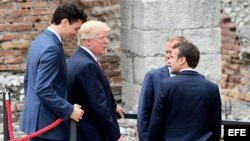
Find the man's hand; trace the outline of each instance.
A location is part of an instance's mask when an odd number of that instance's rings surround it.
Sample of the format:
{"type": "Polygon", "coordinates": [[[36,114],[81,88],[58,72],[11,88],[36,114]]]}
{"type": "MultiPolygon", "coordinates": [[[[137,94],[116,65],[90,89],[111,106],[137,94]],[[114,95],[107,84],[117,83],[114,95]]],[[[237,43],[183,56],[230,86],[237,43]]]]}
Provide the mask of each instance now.
{"type": "Polygon", "coordinates": [[[118,105],[117,105],[116,110],[116,112],[121,118],[125,118],[124,117],[125,110],[118,105]]]}
{"type": "Polygon", "coordinates": [[[123,136],[119,136],[121,137],[116,141],[125,141],[124,137],[123,136]]]}
{"type": "Polygon", "coordinates": [[[70,117],[72,119],[76,121],[77,122],[79,122],[81,120],[84,113],[84,111],[82,110],[80,105],[76,104],[73,105],[74,107],[73,111],[70,117]]]}

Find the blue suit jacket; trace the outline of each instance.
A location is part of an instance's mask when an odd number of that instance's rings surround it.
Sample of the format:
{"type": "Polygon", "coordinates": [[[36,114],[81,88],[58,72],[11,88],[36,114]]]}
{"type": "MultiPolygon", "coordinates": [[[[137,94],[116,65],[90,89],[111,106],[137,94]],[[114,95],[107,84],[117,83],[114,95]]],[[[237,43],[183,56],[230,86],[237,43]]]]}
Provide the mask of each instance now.
{"type": "Polygon", "coordinates": [[[147,139],[147,141],[196,141],[207,140],[218,141],[220,140],[221,124],[221,102],[219,90],[217,85],[207,80],[203,76],[198,73],[194,71],[190,71],[186,70],[179,73],[179,75],[161,81],[161,91],[157,99],[157,102],[153,110],[152,118],[151,119],[147,139]]]}
{"type": "Polygon", "coordinates": [[[83,49],[79,47],[75,53],[71,57],[67,62],[68,72],[68,88],[69,102],[81,105],[85,112],[82,119],[78,124],[78,133],[77,141],[115,141],[121,136],[118,123],[116,117],[116,103],[113,96],[109,83],[106,77],[101,69],[98,65],[96,61],[83,49]]]}
{"type": "Polygon", "coordinates": [[[144,141],[146,140],[148,128],[150,120],[153,107],[154,103],[154,99],[155,100],[157,96],[155,96],[159,93],[160,87],[160,81],[166,78],[169,78],[170,76],[169,71],[167,66],[163,66],[163,67],[149,71],[145,76],[141,91],[141,93],[139,99],[138,109],[137,116],[137,126],[139,138],[140,141],[144,141]]]}
{"type": "MultiPolygon", "coordinates": [[[[63,51],[61,44],[56,36],[50,30],[46,30],[38,36],[32,43],[30,47],[28,56],[27,65],[24,81],[25,99],[24,107],[21,120],[21,130],[27,133],[31,133],[36,131],[50,124],[54,121],[60,117],[65,119],[65,120],[69,118],[73,110],[73,106],[65,100],[66,96],[66,88],[67,84],[66,77],[66,63],[63,51]]],[[[67,127],[66,123],[61,124],[52,130],[40,136],[41,137],[54,140],[66,140],[67,136],[67,127]]]]}

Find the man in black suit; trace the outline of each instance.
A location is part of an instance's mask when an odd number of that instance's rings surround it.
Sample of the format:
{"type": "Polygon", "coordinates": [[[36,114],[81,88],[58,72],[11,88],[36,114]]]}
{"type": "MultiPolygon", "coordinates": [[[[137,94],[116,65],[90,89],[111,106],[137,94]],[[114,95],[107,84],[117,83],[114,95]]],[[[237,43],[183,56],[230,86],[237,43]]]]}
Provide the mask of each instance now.
{"type": "Polygon", "coordinates": [[[98,21],[88,21],[82,25],[79,31],[78,39],[78,43],[79,47],[76,51],[67,62],[68,72],[67,71],[68,85],[68,93],[70,102],[79,104],[83,108],[85,112],[83,117],[78,124],[77,129],[77,141],[122,141],[124,140],[120,133],[119,126],[116,118],[116,114],[118,114],[122,117],[124,112],[122,108],[117,105],[115,101],[108,81],[106,77],[103,72],[99,63],[99,57],[105,54],[106,52],[108,41],[108,35],[109,27],[105,23],[98,21]]]}
{"type": "Polygon", "coordinates": [[[161,81],[161,89],[156,102],[151,119],[148,132],[147,141],[204,141],[208,140],[215,141],[220,141],[221,125],[221,102],[219,90],[218,86],[210,81],[205,79],[203,75],[200,74],[194,70],[198,64],[200,55],[199,51],[197,47],[191,43],[184,42],[174,45],[171,55],[170,59],[167,61],[170,65],[170,72],[178,75],[165,79],[161,81]]]}
{"type": "Polygon", "coordinates": [[[144,78],[139,99],[137,115],[137,127],[138,131],[139,141],[146,141],[147,133],[150,120],[154,103],[155,103],[156,98],[160,88],[160,81],[164,79],[169,78],[171,74],[169,72],[167,61],[170,57],[171,51],[172,50],[174,45],[177,43],[187,42],[186,38],[182,36],[172,36],[168,38],[165,49],[165,53],[166,65],[163,66],[159,68],[151,70],[147,72],[144,78]]]}

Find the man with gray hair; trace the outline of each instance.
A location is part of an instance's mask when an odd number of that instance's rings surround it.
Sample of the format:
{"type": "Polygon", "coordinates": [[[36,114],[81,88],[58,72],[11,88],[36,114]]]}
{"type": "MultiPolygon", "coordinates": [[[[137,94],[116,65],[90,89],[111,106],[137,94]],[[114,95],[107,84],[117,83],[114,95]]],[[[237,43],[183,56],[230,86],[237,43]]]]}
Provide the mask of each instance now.
{"type": "Polygon", "coordinates": [[[110,29],[107,24],[99,21],[89,21],[81,25],[78,37],[78,43],[79,47],[76,51],[67,62],[68,71],[67,79],[68,77],[68,88],[69,102],[79,104],[84,109],[85,113],[82,120],[78,123],[77,136],[77,141],[122,141],[124,140],[120,132],[118,123],[116,117],[117,113],[122,118],[124,110],[116,104],[108,81],[102,70],[101,66],[99,62],[99,58],[106,53],[108,41],[108,32],[110,29]]]}

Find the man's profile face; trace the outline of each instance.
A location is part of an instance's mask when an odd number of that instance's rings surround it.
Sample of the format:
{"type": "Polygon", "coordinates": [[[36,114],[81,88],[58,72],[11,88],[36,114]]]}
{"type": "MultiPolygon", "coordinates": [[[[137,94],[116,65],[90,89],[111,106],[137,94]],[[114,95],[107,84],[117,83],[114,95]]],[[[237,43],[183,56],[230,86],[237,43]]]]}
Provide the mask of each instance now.
{"type": "Polygon", "coordinates": [[[94,38],[90,39],[89,44],[90,42],[91,51],[98,57],[99,57],[105,54],[107,50],[107,46],[109,42],[108,36],[108,32],[106,31],[102,31],[98,32],[94,38]]]}
{"type": "Polygon", "coordinates": [[[166,63],[169,67],[170,63],[169,65],[168,61],[170,58],[173,47],[175,44],[180,43],[178,41],[174,40],[172,41],[168,41],[166,44],[165,53],[165,57],[166,63]]]}
{"type": "Polygon", "coordinates": [[[74,37],[76,37],[81,26],[83,22],[81,19],[80,21],[80,19],[75,22],[70,24],[68,20],[66,19],[63,24],[63,28],[62,31],[63,29],[63,34],[62,36],[63,40],[67,41],[71,41],[74,37]]]}
{"type": "Polygon", "coordinates": [[[178,58],[179,50],[177,47],[176,49],[172,49],[170,56],[170,57],[167,62],[169,65],[170,69],[170,73],[175,74],[179,73],[179,72],[181,69],[181,64],[180,59],[181,59],[183,58],[178,58]]]}

